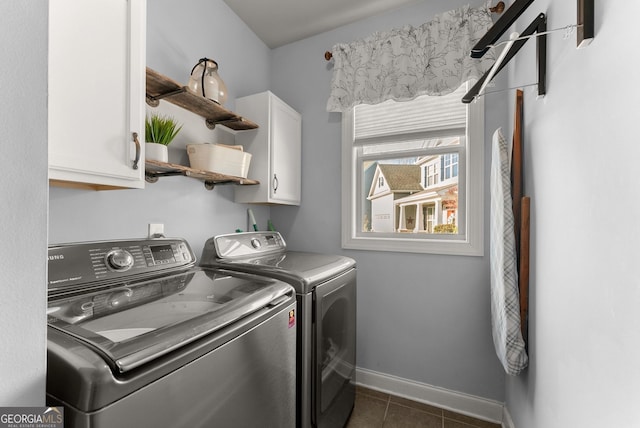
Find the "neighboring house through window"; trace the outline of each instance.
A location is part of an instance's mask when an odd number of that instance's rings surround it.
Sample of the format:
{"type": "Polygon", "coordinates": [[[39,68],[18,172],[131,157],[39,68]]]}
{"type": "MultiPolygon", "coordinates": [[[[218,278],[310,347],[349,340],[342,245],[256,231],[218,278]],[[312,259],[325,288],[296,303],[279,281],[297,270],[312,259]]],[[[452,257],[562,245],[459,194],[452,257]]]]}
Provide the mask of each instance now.
{"type": "Polygon", "coordinates": [[[483,253],[482,236],[483,214],[482,203],[484,119],[482,101],[466,104],[460,102],[469,85],[465,84],[452,94],[439,97],[422,96],[410,101],[400,102],[389,101],[375,105],[360,105],[343,114],[343,248],[448,254],[479,255],[483,253]]]}

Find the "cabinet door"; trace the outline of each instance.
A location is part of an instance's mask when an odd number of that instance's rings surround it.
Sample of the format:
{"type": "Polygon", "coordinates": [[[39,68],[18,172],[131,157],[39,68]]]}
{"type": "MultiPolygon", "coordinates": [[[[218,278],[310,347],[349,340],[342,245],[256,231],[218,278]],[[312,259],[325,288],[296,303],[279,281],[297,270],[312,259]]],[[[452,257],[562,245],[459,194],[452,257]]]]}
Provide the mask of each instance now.
{"type": "Polygon", "coordinates": [[[146,0],[56,0],[49,3],[49,177],[52,183],[73,182],[108,188],[112,186],[139,188],[144,187],[144,64],[145,60],[146,0]],[[136,146],[133,136],[136,132],[140,143],[138,167],[134,169],[136,146]]]}
{"type": "Polygon", "coordinates": [[[269,189],[271,202],[279,202],[299,205],[301,189],[301,119],[299,114],[275,97],[272,97],[271,114],[271,152],[270,156],[271,184],[269,189]]]}
{"type": "Polygon", "coordinates": [[[301,115],[269,91],[236,99],[236,112],[255,121],[260,127],[255,130],[239,132],[235,137],[236,143],[242,145],[246,151],[252,154],[249,177],[260,181],[260,185],[235,187],[235,201],[239,203],[259,203],[293,205],[299,205],[301,193],[301,115]]]}

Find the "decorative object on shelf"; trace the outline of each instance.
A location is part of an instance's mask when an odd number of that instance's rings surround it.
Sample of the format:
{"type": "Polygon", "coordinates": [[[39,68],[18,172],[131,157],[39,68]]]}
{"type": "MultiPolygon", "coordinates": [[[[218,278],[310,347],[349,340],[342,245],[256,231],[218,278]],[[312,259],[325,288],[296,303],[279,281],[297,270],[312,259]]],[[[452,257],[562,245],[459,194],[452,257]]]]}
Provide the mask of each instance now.
{"type": "Polygon", "coordinates": [[[187,151],[191,167],[198,170],[203,170],[236,177],[247,178],[250,163],[252,155],[243,151],[243,147],[239,145],[232,146],[220,144],[187,144],[187,151]]]}
{"type": "Polygon", "coordinates": [[[170,116],[161,116],[157,114],[153,114],[145,119],[145,158],[164,162],[168,162],[168,153],[167,146],[171,143],[182,127],[170,116]]]}
{"type": "Polygon", "coordinates": [[[161,99],[163,99],[172,104],[205,118],[206,126],[210,129],[214,129],[216,124],[220,124],[230,129],[239,131],[259,128],[257,124],[228,110],[216,102],[203,97],[194,93],[185,86],[147,67],[146,70],[146,101],[149,106],[154,107],[158,107],[161,99]]]}
{"type": "Polygon", "coordinates": [[[201,58],[197,64],[192,68],[191,75],[188,84],[188,88],[193,92],[204,97],[212,100],[222,105],[227,101],[228,94],[226,86],[224,82],[218,74],[218,65],[216,61],[206,58],[201,58]]]}

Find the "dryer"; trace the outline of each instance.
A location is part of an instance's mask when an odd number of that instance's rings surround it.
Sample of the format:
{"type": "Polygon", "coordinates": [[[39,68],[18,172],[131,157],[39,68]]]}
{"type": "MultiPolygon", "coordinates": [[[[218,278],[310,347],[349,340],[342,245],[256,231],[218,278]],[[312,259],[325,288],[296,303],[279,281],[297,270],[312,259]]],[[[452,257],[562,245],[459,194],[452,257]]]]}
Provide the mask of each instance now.
{"type": "Polygon", "coordinates": [[[297,413],[296,424],[299,428],[322,427],[341,427],[346,425],[354,405],[355,394],[356,322],[356,265],[353,259],[337,255],[289,251],[283,238],[278,232],[248,232],[215,236],[208,239],[203,250],[200,265],[254,274],[287,282],[295,289],[297,306],[297,322],[296,371],[297,375],[296,402],[297,413]]]}

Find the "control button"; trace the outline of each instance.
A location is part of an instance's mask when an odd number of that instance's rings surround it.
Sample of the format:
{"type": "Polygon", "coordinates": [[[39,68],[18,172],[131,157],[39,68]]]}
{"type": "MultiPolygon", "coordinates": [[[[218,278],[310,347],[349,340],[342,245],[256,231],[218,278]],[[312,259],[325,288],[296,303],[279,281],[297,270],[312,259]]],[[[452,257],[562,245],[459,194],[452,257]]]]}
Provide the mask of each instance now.
{"type": "Polygon", "coordinates": [[[120,249],[113,250],[106,254],[105,258],[106,266],[115,271],[125,271],[129,269],[133,266],[134,262],[134,258],[128,251],[120,249]]]}
{"type": "Polygon", "coordinates": [[[131,300],[133,295],[133,291],[130,288],[125,287],[115,290],[108,296],[106,300],[108,305],[112,308],[116,309],[122,306],[127,303],[131,300]]]}
{"type": "Polygon", "coordinates": [[[259,249],[261,246],[261,242],[256,238],[252,238],[251,241],[251,245],[254,247],[252,248],[259,249]]]}
{"type": "Polygon", "coordinates": [[[91,301],[84,301],[86,302],[81,302],[74,304],[71,308],[72,313],[76,316],[92,315],[93,313],[94,303],[91,301]]]}

